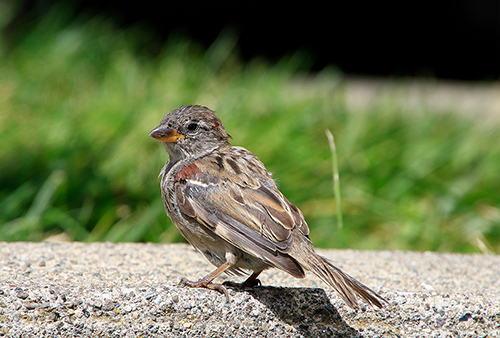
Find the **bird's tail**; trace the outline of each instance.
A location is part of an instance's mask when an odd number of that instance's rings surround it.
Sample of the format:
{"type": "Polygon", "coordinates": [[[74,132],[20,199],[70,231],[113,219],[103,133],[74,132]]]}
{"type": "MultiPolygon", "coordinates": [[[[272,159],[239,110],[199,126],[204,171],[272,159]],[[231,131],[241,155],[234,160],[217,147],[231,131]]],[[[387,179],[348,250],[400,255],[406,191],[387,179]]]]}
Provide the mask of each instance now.
{"type": "Polygon", "coordinates": [[[333,265],[331,261],[315,252],[311,244],[301,239],[301,243],[296,246],[298,250],[303,250],[303,252],[293,256],[305,270],[312,272],[318,277],[337,291],[341,297],[351,308],[355,309],[359,308],[357,296],[368,303],[376,306],[382,309],[383,303],[388,303],[384,298],[363,284],[347,274],[340,269],[333,265]]]}

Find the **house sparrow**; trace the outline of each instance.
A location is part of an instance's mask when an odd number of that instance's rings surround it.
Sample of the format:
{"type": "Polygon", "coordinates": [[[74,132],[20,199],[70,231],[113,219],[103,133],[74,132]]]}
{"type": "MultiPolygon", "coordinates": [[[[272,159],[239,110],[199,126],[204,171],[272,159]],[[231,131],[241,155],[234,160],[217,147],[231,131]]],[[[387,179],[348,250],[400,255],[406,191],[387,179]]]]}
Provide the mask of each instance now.
{"type": "Polygon", "coordinates": [[[177,109],[164,116],[159,126],[151,132],[150,136],[162,142],[169,155],[169,160],[160,172],[161,190],[166,212],[182,235],[218,269],[195,282],[183,278],[180,284],[192,287],[202,287],[217,290],[228,296],[226,286],[243,286],[248,287],[259,285],[258,275],[264,270],[272,267],[280,269],[297,278],[305,278],[305,271],[310,271],[336,290],[351,308],[359,308],[357,297],[380,308],[385,299],[335,266],[331,261],[317,254],[309,237],[309,228],[300,210],[283,195],[261,161],[253,154],[244,148],[231,146],[228,134],[219,118],[209,108],[197,105],[187,105],[177,109]],[[251,272],[250,278],[240,284],[228,282],[219,285],[212,281],[223,272],[238,275],[251,272]]]}

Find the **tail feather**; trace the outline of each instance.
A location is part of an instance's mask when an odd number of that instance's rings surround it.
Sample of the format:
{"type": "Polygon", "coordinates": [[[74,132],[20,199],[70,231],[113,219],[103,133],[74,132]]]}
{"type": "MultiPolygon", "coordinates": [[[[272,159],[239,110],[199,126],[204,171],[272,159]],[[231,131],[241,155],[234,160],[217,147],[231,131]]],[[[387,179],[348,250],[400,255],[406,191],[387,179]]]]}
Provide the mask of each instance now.
{"type": "Polygon", "coordinates": [[[301,247],[305,251],[301,254],[293,256],[297,259],[304,269],[313,273],[323,281],[337,291],[341,297],[351,308],[355,309],[359,308],[357,296],[372,305],[382,308],[384,303],[388,302],[374,291],[333,265],[331,261],[324,257],[317,254],[309,243],[303,243],[296,247],[301,247]]]}
{"type": "Polygon", "coordinates": [[[387,303],[386,300],[368,287],[355,279],[335,266],[327,259],[319,255],[316,256],[322,261],[320,266],[310,270],[326,283],[333,287],[350,307],[355,308],[359,307],[356,295],[358,296],[366,302],[379,308],[383,308],[383,303],[387,303]]]}

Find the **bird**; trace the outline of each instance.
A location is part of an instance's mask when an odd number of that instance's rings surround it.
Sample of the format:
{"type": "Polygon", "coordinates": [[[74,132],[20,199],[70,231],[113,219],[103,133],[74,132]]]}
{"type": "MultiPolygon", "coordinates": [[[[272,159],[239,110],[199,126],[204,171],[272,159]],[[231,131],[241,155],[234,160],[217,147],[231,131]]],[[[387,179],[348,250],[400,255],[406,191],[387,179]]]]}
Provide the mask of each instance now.
{"type": "Polygon", "coordinates": [[[381,296],[334,265],[332,261],[316,253],[309,237],[309,228],[301,211],[280,192],[275,181],[257,156],[244,148],[230,145],[231,136],[227,132],[223,123],[210,108],[199,105],[184,105],[165,115],[159,124],[149,135],[163,144],[170,157],[159,174],[161,193],[166,213],[186,240],[216,267],[214,271],[196,281],[181,278],[179,284],[187,287],[212,289],[224,293],[229,301],[227,287],[251,287],[260,286],[259,274],[269,268],[276,268],[286,272],[296,278],[304,278],[306,271],[311,272],[335,290],[349,307],[359,309],[358,297],[368,304],[382,308],[387,301],[381,296]],[[213,281],[224,272],[230,275],[250,275],[243,283],[225,281],[222,285],[213,281]]]}

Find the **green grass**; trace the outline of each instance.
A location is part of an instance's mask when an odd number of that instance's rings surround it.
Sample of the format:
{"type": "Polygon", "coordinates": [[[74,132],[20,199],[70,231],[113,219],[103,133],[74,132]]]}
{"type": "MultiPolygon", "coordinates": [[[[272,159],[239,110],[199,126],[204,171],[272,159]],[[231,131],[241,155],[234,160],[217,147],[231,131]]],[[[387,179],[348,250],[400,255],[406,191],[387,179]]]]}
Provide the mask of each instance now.
{"type": "Polygon", "coordinates": [[[142,48],[150,41],[148,33],[135,28],[121,30],[105,19],[97,18],[65,22],[63,13],[55,10],[8,44],[4,29],[0,36],[0,241],[39,241],[63,232],[75,241],[178,241],[183,240],[163,211],[157,176],[167,157],[163,147],[147,135],[165,114],[183,104],[202,104],[217,110],[233,139],[233,144],[244,146],[256,154],[274,174],[284,194],[303,211],[311,229],[311,237],[318,247],[348,247],[362,249],[430,250],[463,252],[500,251],[500,123],[484,123],[480,115],[468,117],[449,111],[415,110],[387,100],[376,101],[365,109],[349,111],[341,74],[329,69],[310,77],[302,66],[303,56],[298,52],[273,65],[258,59],[242,64],[234,50],[236,38],[226,31],[207,51],[183,37],[171,37],[158,56],[147,55],[142,48]],[[342,195],[343,227],[337,227],[336,202],[333,196],[331,153],[324,129],[330,129],[335,138],[342,195]]]}

